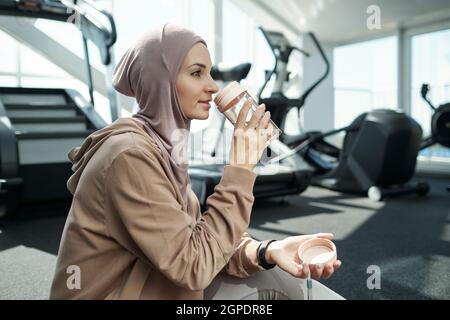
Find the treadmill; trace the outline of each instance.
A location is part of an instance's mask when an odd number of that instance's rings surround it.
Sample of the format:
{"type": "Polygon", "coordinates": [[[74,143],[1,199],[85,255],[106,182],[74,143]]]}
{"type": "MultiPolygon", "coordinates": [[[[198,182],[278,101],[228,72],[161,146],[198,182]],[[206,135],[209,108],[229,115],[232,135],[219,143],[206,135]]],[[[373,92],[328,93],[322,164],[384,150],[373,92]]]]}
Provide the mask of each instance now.
{"type": "MultiPolygon", "coordinates": [[[[192,188],[200,202],[202,209],[206,209],[206,200],[214,191],[214,187],[219,183],[222,176],[225,164],[228,163],[228,154],[231,144],[232,130],[225,118],[216,108],[211,108],[210,123],[208,127],[191,135],[189,150],[189,172],[192,188]]],[[[311,171],[305,166],[303,160],[291,157],[282,163],[272,164],[258,163],[254,170],[257,175],[253,191],[255,200],[301,194],[310,185],[311,171]]],[[[229,82],[234,81],[239,82],[247,76],[251,67],[251,63],[244,63],[234,66],[228,66],[224,67],[214,66],[211,72],[212,77],[217,81],[229,82]]],[[[279,141],[273,141],[269,148],[269,158],[272,151],[278,154],[289,152],[289,148],[279,141]]]]}
{"type": "MultiPolygon", "coordinates": [[[[72,196],[65,185],[72,172],[71,164],[67,156],[69,149],[81,145],[85,138],[93,132],[108,125],[94,109],[93,86],[87,44],[89,38],[99,49],[102,63],[109,67],[111,60],[111,48],[116,40],[114,21],[108,13],[102,11],[89,1],[53,1],[49,0],[31,1],[0,0],[0,15],[8,15],[51,19],[66,22],[69,17],[69,12],[76,12],[80,18],[79,28],[85,45],[85,59],[91,101],[87,101],[76,90],[57,88],[0,87],[0,219],[13,217],[18,212],[35,211],[39,208],[48,208],[57,204],[69,204],[72,196]],[[86,6],[90,7],[88,15],[86,6]]],[[[117,104],[111,98],[112,118],[117,118],[117,104]]]]}

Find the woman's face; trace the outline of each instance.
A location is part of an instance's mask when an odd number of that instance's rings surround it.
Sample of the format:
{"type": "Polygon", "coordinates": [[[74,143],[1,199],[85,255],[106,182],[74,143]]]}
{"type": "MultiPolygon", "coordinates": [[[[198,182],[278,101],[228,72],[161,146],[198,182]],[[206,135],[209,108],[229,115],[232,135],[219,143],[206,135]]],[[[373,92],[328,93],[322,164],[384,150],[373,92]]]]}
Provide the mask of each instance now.
{"type": "Polygon", "coordinates": [[[208,49],[203,43],[196,43],[187,54],[180,68],[176,82],[176,88],[181,107],[185,115],[190,119],[196,119],[203,120],[208,118],[211,105],[212,95],[218,91],[218,87],[210,75],[212,65],[208,49]]]}

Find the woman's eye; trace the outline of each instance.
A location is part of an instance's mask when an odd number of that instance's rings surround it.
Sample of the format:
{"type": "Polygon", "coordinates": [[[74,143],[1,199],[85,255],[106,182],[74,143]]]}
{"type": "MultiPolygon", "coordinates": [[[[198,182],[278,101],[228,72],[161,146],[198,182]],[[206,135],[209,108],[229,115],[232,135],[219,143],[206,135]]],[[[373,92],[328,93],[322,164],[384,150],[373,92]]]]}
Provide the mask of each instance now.
{"type": "Polygon", "coordinates": [[[190,74],[195,77],[200,77],[201,73],[201,71],[196,71],[190,74]]]}

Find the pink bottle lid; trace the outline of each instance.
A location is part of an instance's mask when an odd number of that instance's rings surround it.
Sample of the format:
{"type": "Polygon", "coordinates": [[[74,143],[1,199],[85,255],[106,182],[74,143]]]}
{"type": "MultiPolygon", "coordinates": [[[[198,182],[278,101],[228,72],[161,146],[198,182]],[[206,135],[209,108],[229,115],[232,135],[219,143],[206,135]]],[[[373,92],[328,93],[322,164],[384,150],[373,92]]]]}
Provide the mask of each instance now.
{"type": "Polygon", "coordinates": [[[331,241],[327,239],[321,238],[313,238],[306,241],[299,246],[298,251],[298,256],[301,263],[310,264],[317,264],[321,265],[326,264],[333,262],[337,259],[337,252],[335,244],[331,241]]]}
{"type": "Polygon", "coordinates": [[[218,93],[214,99],[214,101],[219,111],[223,113],[224,112],[229,109],[233,106],[236,98],[244,92],[247,90],[238,83],[239,82],[234,81],[230,83],[218,93]]]}

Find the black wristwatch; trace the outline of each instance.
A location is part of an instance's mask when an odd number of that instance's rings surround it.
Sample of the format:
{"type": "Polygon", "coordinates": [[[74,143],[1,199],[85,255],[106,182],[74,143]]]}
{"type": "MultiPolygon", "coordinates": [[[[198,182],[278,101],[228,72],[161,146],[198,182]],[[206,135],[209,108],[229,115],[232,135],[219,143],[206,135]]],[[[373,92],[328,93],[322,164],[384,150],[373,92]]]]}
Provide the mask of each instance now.
{"type": "Polygon", "coordinates": [[[266,261],[265,256],[266,250],[270,243],[271,243],[277,240],[264,240],[266,241],[262,241],[258,247],[257,252],[257,254],[258,264],[266,270],[274,268],[277,265],[275,264],[270,264],[266,261]]]}

